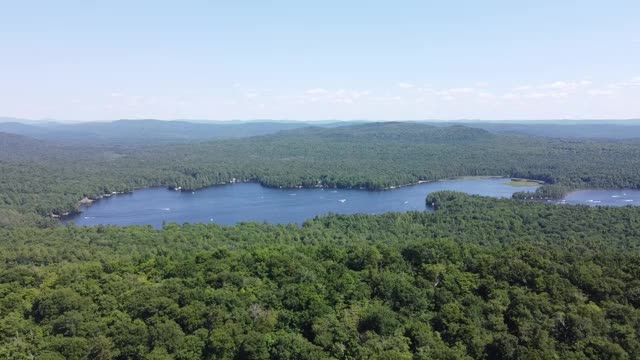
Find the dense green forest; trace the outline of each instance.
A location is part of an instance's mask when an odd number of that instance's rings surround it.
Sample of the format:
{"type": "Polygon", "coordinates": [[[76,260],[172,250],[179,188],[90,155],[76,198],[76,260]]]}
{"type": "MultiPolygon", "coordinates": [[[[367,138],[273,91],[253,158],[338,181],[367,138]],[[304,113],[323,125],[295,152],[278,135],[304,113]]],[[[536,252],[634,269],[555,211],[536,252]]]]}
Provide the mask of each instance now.
{"type": "Polygon", "coordinates": [[[640,188],[640,142],[636,140],[566,140],[492,134],[485,130],[462,126],[438,127],[413,123],[371,123],[337,128],[302,128],[269,135],[240,139],[172,145],[78,145],[51,143],[10,134],[0,134],[0,218],[5,223],[32,223],[42,215],[59,214],[74,210],[79,199],[152,186],[165,186],[192,189],[235,181],[255,181],[267,186],[280,187],[310,187],[317,186],[376,189],[458,176],[481,175],[494,175],[536,179],[548,183],[536,194],[519,194],[520,197],[557,197],[574,188],[640,188]]]}
{"type": "Polygon", "coordinates": [[[640,359],[640,208],[594,208],[491,199],[446,192],[432,194],[428,200],[439,209],[433,213],[412,212],[403,214],[328,216],[310,220],[301,227],[247,223],[232,227],[205,224],[167,225],[159,231],[149,227],[110,227],[0,228],[0,359],[326,359],[640,359]]]}

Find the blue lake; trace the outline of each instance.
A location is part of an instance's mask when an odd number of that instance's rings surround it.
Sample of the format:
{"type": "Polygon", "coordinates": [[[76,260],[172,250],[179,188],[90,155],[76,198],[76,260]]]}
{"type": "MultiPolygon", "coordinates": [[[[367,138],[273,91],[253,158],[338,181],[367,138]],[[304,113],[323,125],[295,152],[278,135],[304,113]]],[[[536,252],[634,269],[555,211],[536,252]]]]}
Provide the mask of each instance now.
{"type": "Polygon", "coordinates": [[[275,224],[302,223],[306,220],[329,213],[350,214],[356,213],[377,214],[388,212],[427,211],[425,200],[428,193],[444,190],[449,190],[494,197],[510,197],[516,191],[533,191],[536,187],[513,187],[506,184],[510,179],[473,179],[471,180],[456,180],[427,183],[383,191],[372,191],[349,189],[280,189],[266,188],[254,183],[244,183],[211,187],[193,192],[182,192],[159,188],[144,189],[99,200],[79,214],[65,221],[74,223],[81,226],[108,225],[152,225],[159,228],[163,222],[172,223],[215,223],[225,225],[233,225],[239,222],[257,221],[275,224]]]}

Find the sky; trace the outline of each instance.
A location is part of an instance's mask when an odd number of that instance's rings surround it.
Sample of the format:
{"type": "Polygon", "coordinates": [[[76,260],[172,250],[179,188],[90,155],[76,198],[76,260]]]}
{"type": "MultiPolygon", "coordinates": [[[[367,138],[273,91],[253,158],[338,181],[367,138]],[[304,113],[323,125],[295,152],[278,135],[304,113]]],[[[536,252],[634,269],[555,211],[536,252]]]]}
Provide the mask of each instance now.
{"type": "Polygon", "coordinates": [[[346,1],[189,1],[132,1],[0,0],[0,116],[36,119],[87,121],[128,118],[239,120],[262,119],[303,120],[444,120],[467,119],[512,120],[640,118],[640,1],[597,0],[447,1],[346,1]]]}

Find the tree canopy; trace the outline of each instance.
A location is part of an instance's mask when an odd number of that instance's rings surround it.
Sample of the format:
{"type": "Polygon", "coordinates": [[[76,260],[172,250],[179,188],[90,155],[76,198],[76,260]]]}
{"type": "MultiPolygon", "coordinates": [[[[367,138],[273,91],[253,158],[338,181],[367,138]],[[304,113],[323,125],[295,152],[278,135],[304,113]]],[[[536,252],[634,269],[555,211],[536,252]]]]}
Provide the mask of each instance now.
{"type": "Polygon", "coordinates": [[[225,359],[242,358],[305,359],[346,358],[411,359],[632,359],[640,357],[640,280],[640,208],[565,206],[478,197],[449,192],[432,193],[427,201],[437,208],[435,212],[374,215],[331,215],[310,220],[302,226],[247,223],[229,227],[207,224],[166,225],[160,230],[142,226],[81,228],[72,226],[50,228],[18,227],[0,229],[0,358],[11,359],[225,359]]]}

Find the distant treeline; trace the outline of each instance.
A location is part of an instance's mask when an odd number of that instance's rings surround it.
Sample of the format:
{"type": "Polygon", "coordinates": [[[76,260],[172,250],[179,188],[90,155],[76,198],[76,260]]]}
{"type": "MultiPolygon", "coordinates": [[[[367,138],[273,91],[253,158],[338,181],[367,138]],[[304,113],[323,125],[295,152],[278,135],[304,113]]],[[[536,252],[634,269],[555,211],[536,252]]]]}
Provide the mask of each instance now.
{"type": "Polygon", "coordinates": [[[552,186],[543,187],[535,194],[519,194],[520,197],[557,197],[574,188],[640,188],[640,141],[566,140],[500,135],[464,126],[437,127],[411,123],[372,123],[338,128],[307,128],[242,139],[175,145],[151,145],[87,146],[57,145],[13,135],[0,134],[0,208],[2,222],[33,222],[32,215],[61,214],[74,209],[78,201],[84,197],[95,198],[105,194],[152,186],[180,187],[190,189],[237,181],[255,181],[270,187],[329,187],[379,189],[412,183],[458,176],[495,175],[541,180],[552,186]]]}
{"type": "MultiPolygon", "coordinates": [[[[573,139],[580,138],[605,139],[627,139],[640,138],[640,120],[612,120],[594,121],[584,120],[582,121],[534,121],[518,123],[498,121],[490,122],[463,122],[459,123],[467,126],[481,128],[499,134],[511,134],[557,138],[573,139]]],[[[435,125],[441,125],[443,124],[431,123],[435,125]]]]}

